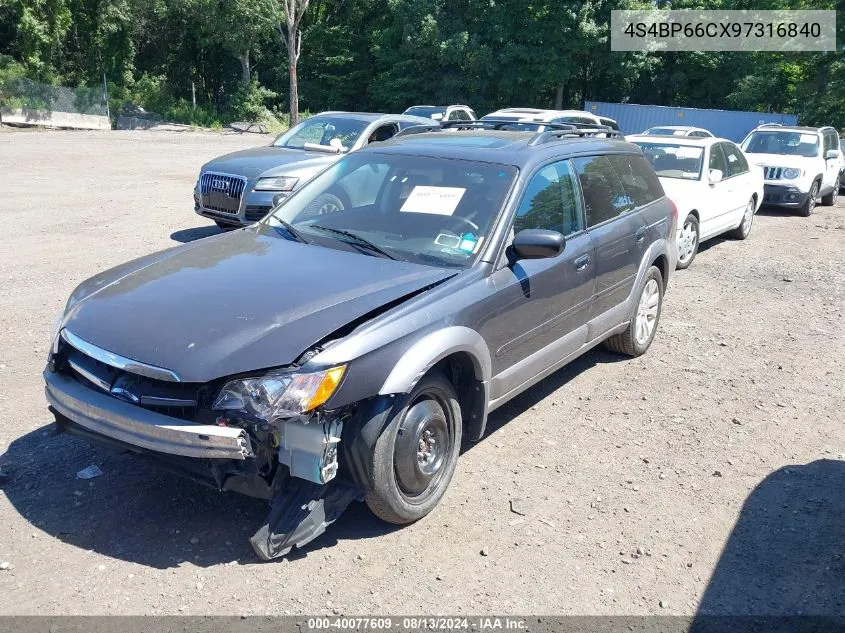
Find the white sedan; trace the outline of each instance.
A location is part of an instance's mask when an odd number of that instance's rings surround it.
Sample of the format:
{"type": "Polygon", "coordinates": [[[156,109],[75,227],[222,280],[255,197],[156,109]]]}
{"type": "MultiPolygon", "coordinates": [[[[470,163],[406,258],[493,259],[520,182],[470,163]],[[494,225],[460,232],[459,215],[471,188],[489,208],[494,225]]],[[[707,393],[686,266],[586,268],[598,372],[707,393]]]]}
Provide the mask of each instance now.
{"type": "Polygon", "coordinates": [[[745,154],[735,143],[721,138],[661,137],[638,135],[626,139],[640,146],[659,178],[667,195],[677,205],[679,218],[678,241],[679,254],[677,269],[687,268],[695,258],[700,242],[727,232],[735,239],[745,239],[750,233],[754,216],[763,201],[763,173],[761,167],[749,163],[745,154]]]}

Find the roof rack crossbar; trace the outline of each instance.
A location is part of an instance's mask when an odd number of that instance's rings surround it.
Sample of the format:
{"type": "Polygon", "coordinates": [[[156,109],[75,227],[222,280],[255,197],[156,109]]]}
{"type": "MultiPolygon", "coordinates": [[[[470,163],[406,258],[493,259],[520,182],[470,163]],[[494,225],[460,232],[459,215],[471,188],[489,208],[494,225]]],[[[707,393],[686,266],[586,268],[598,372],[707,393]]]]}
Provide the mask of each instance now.
{"type": "Polygon", "coordinates": [[[444,121],[440,124],[442,128],[446,129],[450,128],[469,129],[487,129],[502,130],[510,126],[529,125],[546,127],[561,130],[577,130],[576,126],[569,124],[530,120],[496,119],[482,119],[474,121],[444,121]]]}

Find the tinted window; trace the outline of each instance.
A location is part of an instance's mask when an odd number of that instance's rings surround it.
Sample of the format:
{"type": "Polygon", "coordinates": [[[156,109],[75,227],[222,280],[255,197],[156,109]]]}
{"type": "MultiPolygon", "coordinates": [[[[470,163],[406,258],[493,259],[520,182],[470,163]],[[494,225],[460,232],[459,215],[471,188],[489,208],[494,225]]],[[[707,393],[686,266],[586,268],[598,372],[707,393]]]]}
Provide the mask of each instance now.
{"type": "Polygon", "coordinates": [[[718,170],[722,172],[723,177],[727,177],[727,166],[724,153],[721,148],[721,144],[714,144],[711,148],[708,170],[718,170]]]}
{"type": "Polygon", "coordinates": [[[617,155],[608,155],[608,159],[616,170],[622,182],[623,187],[626,193],[637,207],[645,205],[663,197],[663,189],[651,166],[643,156],[628,154],[621,154],[617,155]]]}
{"type": "Polygon", "coordinates": [[[728,143],[720,143],[726,158],[728,171],[727,176],[732,177],[748,172],[748,165],[743,155],[735,145],[728,143]]]}
{"type": "Polygon", "coordinates": [[[612,119],[600,118],[600,123],[609,127],[614,130],[615,130],[619,131],[620,129],[617,123],[613,120],[612,119]]]}
{"type": "Polygon", "coordinates": [[[597,156],[572,159],[580,182],[584,197],[587,226],[591,227],[603,222],[614,218],[621,214],[632,210],[634,206],[631,199],[624,190],[618,176],[606,156],[597,156]]]}
{"type": "Polygon", "coordinates": [[[472,120],[470,116],[466,111],[462,109],[459,109],[455,111],[455,112],[457,120],[461,120],[465,121],[472,120]]]}
{"type": "Polygon", "coordinates": [[[403,114],[417,116],[427,118],[438,119],[442,119],[446,112],[446,108],[434,106],[414,106],[406,110],[403,114]]]}
{"type": "Polygon", "coordinates": [[[516,213],[514,224],[514,232],[526,229],[545,229],[558,231],[565,235],[571,234],[583,229],[580,208],[580,200],[571,167],[567,160],[544,167],[531,178],[516,213]]]}

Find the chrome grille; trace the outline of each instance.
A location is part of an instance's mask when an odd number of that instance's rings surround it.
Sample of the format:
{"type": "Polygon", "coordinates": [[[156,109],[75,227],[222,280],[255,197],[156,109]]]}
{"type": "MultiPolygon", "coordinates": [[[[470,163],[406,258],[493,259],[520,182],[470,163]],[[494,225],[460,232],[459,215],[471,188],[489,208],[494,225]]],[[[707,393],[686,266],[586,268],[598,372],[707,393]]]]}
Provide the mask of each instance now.
{"type": "Polygon", "coordinates": [[[176,418],[187,420],[194,420],[196,416],[199,396],[199,385],[158,380],[135,374],[110,366],[81,352],[68,343],[63,341],[61,352],[67,362],[64,372],[90,388],[108,393],[114,397],[149,410],[176,418]]]}
{"type": "Polygon", "coordinates": [[[764,176],[766,180],[778,180],[782,178],[783,168],[777,167],[765,167],[764,176]]]}
{"type": "Polygon", "coordinates": [[[201,173],[200,184],[201,205],[205,208],[214,211],[230,214],[237,214],[239,210],[242,196],[246,185],[246,179],[240,176],[236,176],[211,172],[201,173]]]}

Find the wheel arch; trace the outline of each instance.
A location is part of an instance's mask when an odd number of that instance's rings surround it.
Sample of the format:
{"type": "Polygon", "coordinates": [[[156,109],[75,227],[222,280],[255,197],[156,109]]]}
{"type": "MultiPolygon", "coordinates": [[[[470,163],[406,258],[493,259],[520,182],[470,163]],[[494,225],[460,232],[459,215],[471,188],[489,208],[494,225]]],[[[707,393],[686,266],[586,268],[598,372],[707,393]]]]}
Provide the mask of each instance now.
{"type": "Polygon", "coordinates": [[[477,440],[483,435],[486,422],[488,395],[488,387],[492,372],[492,362],[487,344],[477,331],[462,326],[451,326],[431,333],[420,339],[405,352],[390,372],[379,390],[380,395],[409,393],[424,375],[436,366],[448,376],[459,396],[467,439],[477,440]]]}

